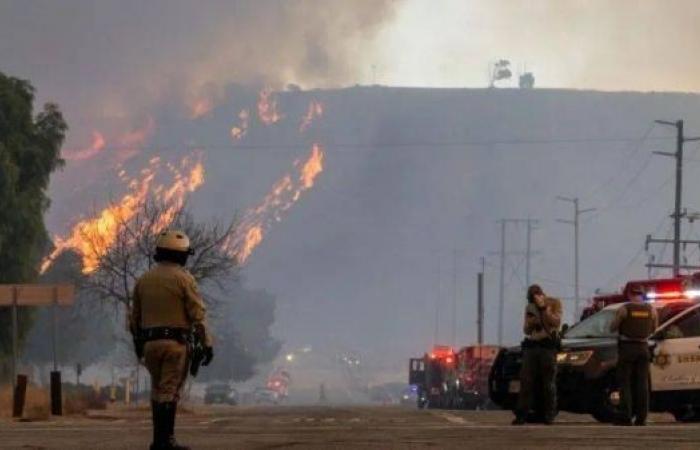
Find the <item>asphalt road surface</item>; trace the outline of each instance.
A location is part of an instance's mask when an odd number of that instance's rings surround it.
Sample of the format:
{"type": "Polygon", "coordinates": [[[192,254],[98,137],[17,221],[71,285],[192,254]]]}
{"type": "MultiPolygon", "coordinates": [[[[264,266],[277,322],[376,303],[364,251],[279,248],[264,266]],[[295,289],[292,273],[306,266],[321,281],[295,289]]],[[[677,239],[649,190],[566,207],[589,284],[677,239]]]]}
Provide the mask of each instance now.
{"type": "MultiPolygon", "coordinates": [[[[516,427],[510,426],[511,414],[504,411],[421,411],[408,407],[386,406],[318,406],[306,407],[282,406],[278,407],[198,407],[183,413],[178,419],[178,439],[196,449],[395,449],[506,448],[511,449],[534,448],[587,448],[592,449],[615,448],[700,448],[700,424],[677,424],[668,415],[652,415],[650,424],[646,427],[616,427],[599,424],[586,416],[561,414],[554,426],[534,425],[516,427]]],[[[7,419],[0,420],[0,449],[146,449],[150,443],[150,423],[148,410],[144,407],[139,409],[124,409],[93,412],[86,417],[72,417],[33,422],[18,422],[7,419]]]]}

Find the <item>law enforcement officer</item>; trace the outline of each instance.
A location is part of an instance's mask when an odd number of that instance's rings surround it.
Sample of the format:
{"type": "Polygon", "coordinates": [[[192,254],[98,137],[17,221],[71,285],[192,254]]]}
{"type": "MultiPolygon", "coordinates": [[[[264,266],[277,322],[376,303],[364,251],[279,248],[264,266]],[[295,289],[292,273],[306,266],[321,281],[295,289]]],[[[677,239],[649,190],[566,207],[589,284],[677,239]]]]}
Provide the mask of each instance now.
{"type": "Polygon", "coordinates": [[[189,366],[188,341],[192,332],[203,344],[205,357],[203,365],[209,364],[213,357],[212,342],[206,326],[206,309],[202,298],[198,292],[196,281],[184,267],[189,255],[193,254],[189,239],[183,232],[167,230],[157,237],[154,260],[158,263],[139,278],[134,288],[130,324],[138,358],[143,359],[151,377],[153,434],[152,450],[163,449],[188,449],[189,447],[178,445],[174,437],[174,427],[179,394],[186,378],[189,366]]]}
{"type": "Polygon", "coordinates": [[[556,414],[556,358],[559,342],[559,332],[562,310],[561,302],[557,299],[546,296],[539,285],[533,285],[528,288],[523,330],[526,338],[522,342],[523,359],[520,376],[520,390],[513,425],[520,425],[525,423],[533,403],[541,406],[542,420],[545,424],[551,424],[556,414]]]}
{"type": "Polygon", "coordinates": [[[614,423],[621,425],[631,425],[634,416],[634,425],[645,426],[648,411],[649,397],[649,379],[650,355],[647,340],[659,324],[655,309],[649,304],[644,302],[644,295],[641,289],[633,288],[629,295],[629,301],[618,309],[614,318],[610,325],[610,332],[619,332],[617,372],[619,385],[621,390],[620,415],[614,423]]]}

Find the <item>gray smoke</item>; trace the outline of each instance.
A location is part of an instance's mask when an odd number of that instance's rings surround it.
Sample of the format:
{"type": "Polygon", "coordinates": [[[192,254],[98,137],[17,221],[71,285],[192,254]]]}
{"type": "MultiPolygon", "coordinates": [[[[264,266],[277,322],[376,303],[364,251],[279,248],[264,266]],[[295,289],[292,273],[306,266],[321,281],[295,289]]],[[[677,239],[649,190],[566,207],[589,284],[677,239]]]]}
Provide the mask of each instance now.
{"type": "Polygon", "coordinates": [[[367,43],[373,34],[394,12],[393,2],[386,0],[318,1],[302,0],[211,0],[194,2],[181,0],[65,1],[32,0],[0,3],[0,59],[3,71],[15,76],[32,79],[42,100],[48,96],[62,105],[74,130],[93,127],[97,121],[121,120],[149,112],[156,102],[174,98],[191,107],[200,98],[215,99],[230,82],[281,87],[289,83],[312,87],[336,86],[354,81],[367,43]]]}

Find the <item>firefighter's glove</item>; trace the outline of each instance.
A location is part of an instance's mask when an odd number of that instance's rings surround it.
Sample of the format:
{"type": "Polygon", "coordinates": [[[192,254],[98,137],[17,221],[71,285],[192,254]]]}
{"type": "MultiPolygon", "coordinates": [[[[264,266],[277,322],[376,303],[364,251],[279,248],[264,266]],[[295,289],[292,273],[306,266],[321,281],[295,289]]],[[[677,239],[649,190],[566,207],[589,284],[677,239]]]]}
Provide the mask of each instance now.
{"type": "Polygon", "coordinates": [[[213,347],[209,346],[205,346],[203,351],[204,357],[202,364],[204,366],[208,366],[211,362],[213,359],[214,355],[213,351],[213,347]]]}

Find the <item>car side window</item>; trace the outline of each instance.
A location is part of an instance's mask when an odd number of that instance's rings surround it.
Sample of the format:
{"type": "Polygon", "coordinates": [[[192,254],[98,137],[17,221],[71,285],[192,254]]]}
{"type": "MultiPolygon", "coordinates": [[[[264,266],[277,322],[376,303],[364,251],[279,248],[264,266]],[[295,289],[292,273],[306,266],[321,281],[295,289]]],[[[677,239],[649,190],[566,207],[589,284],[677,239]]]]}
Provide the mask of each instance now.
{"type": "Polygon", "coordinates": [[[671,339],[695,337],[700,337],[700,315],[697,310],[686,315],[668,326],[664,332],[664,337],[667,339],[671,339]]]}

